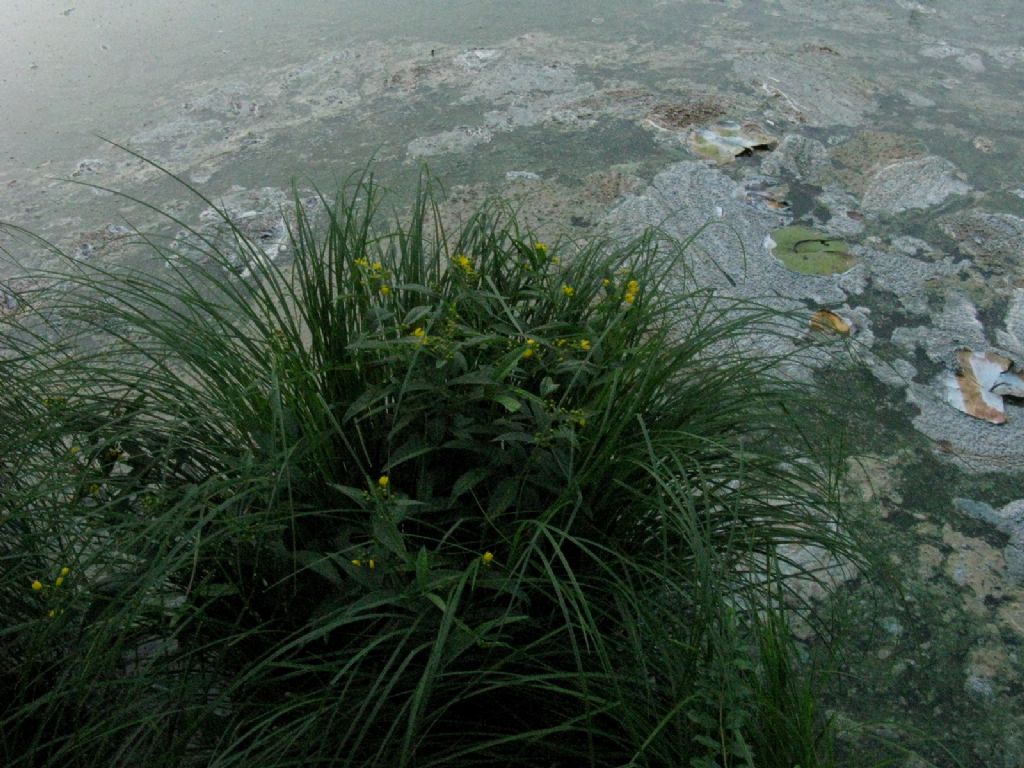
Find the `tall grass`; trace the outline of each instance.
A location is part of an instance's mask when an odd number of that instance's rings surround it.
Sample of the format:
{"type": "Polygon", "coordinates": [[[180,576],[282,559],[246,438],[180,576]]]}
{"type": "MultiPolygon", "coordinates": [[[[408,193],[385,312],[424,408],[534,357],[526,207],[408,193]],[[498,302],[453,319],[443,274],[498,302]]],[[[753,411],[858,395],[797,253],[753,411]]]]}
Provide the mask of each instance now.
{"type": "Polygon", "coordinates": [[[389,224],[373,181],[364,177],[310,214],[297,204],[287,265],[276,265],[224,215],[224,237],[191,232],[200,250],[174,254],[157,239],[139,236],[162,267],[136,270],[75,263],[0,325],[0,540],[2,764],[9,766],[605,766],[786,766],[828,763],[823,722],[801,680],[785,625],[780,545],[801,543],[855,556],[836,498],[836,458],[805,420],[814,394],[775,375],[779,359],[749,356],[742,342],[752,333],[785,333],[772,312],[724,302],[688,283],[683,250],[651,232],[636,240],[550,248],[534,240],[499,203],[481,210],[457,232],[446,232],[427,183],[407,216],[389,224]]]}

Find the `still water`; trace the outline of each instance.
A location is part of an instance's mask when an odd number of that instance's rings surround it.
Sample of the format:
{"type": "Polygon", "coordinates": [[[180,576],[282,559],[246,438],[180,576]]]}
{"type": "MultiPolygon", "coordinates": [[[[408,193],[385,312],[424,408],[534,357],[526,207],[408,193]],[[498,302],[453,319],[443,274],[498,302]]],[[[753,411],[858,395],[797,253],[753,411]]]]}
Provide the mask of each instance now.
{"type": "MultiPolygon", "coordinates": [[[[494,193],[510,197],[545,237],[629,232],[655,224],[683,238],[712,221],[694,250],[719,265],[697,275],[738,295],[762,297],[792,311],[832,310],[857,329],[859,386],[872,388],[879,418],[855,436],[866,458],[851,471],[850,501],[864,507],[905,586],[903,595],[884,604],[882,619],[851,634],[854,651],[831,696],[849,765],[894,756],[896,766],[1024,766],[1024,657],[1024,488],[1018,469],[1024,456],[1024,408],[1012,397],[1002,404],[1007,423],[995,426],[949,405],[950,370],[963,349],[1024,360],[1024,8],[1009,0],[677,0],[515,2],[378,0],[206,1],[3,0],[0,12],[0,218],[49,237],[77,259],[115,262],[132,257],[122,247],[125,219],[145,227],[153,217],[135,204],[90,185],[117,189],[200,223],[204,203],[106,138],[162,164],[261,235],[274,257],[281,251],[281,211],[291,188],[329,187],[368,164],[397,191],[409,187],[423,163],[445,184],[452,208],[466,210],[494,193]],[[786,263],[781,228],[802,225],[844,244],[842,267],[786,263]],[[713,149],[736,141],[752,148],[739,157],[713,149]]],[[[16,238],[0,236],[14,260],[0,261],[0,278],[49,262],[45,251],[16,238]]],[[[864,579],[842,585],[856,604],[875,595],[864,579]]]]}

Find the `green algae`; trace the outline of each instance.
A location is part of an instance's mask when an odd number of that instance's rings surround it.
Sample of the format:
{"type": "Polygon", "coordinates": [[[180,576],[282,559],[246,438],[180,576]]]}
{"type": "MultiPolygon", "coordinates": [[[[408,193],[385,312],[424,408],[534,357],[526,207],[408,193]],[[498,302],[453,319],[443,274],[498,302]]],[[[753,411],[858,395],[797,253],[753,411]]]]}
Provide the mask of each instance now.
{"type": "Polygon", "coordinates": [[[857,263],[856,258],[849,253],[847,243],[840,239],[831,238],[824,234],[810,228],[801,226],[788,226],[771,232],[771,239],[774,243],[773,254],[789,269],[799,273],[813,275],[829,275],[847,271],[857,263]]]}

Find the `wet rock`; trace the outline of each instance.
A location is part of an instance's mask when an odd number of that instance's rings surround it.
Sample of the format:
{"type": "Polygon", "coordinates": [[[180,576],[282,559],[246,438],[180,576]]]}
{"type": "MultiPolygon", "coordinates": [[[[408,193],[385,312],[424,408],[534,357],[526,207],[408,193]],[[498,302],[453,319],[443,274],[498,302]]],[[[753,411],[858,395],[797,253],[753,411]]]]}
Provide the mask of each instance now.
{"type": "Polygon", "coordinates": [[[900,134],[876,131],[862,131],[830,148],[829,155],[834,167],[834,176],[844,188],[858,196],[863,196],[872,178],[879,170],[901,161],[926,157],[925,147],[920,142],[900,134]]]}
{"type": "Polygon", "coordinates": [[[108,171],[111,165],[105,160],[93,158],[88,158],[79,161],[71,174],[72,178],[80,178],[98,174],[108,171]]]}
{"type": "Polygon", "coordinates": [[[1009,540],[1003,552],[1008,576],[1019,584],[1024,584],[1024,499],[1011,502],[997,509],[984,502],[957,497],[953,502],[959,510],[970,517],[987,523],[1009,536],[1009,540]]]}
{"type": "Polygon", "coordinates": [[[979,265],[998,274],[1014,269],[1024,263],[1024,219],[1010,214],[973,210],[944,217],[940,225],[944,233],[955,241],[960,251],[973,259],[979,265]]]}
{"type": "Polygon", "coordinates": [[[997,62],[1004,67],[1012,67],[1019,66],[1024,63],[1024,47],[1004,46],[991,46],[986,48],[986,52],[997,62]]]}
{"type": "Polygon", "coordinates": [[[891,239],[890,244],[893,249],[898,252],[911,257],[933,257],[937,252],[928,242],[912,236],[906,235],[899,235],[891,239]]]}
{"type": "Polygon", "coordinates": [[[569,65],[551,62],[542,63],[504,56],[496,56],[467,66],[473,75],[460,101],[469,102],[480,100],[495,104],[523,103],[535,98],[538,94],[573,91],[578,84],[575,68],[569,65]]]}
{"type": "Polygon", "coordinates": [[[254,88],[250,84],[239,82],[226,82],[183,103],[182,112],[199,115],[207,118],[212,116],[233,118],[244,116],[255,118],[266,114],[266,106],[261,106],[262,96],[257,96],[254,88]]]}
{"type": "Polygon", "coordinates": [[[1005,564],[1001,551],[981,539],[966,536],[946,524],[942,531],[942,542],[953,550],[946,559],[944,570],[947,577],[953,582],[964,589],[961,591],[964,607],[972,614],[979,617],[987,617],[988,609],[987,601],[1001,597],[1005,587],[1003,575],[1005,564]]]}
{"type": "MultiPolygon", "coordinates": [[[[196,228],[197,234],[184,230],[179,232],[172,243],[172,254],[187,253],[200,256],[208,251],[210,247],[203,238],[217,245],[225,256],[239,268],[243,277],[249,274],[248,260],[261,255],[272,261],[289,246],[288,228],[295,222],[295,205],[293,196],[280,189],[268,187],[252,190],[236,186],[218,200],[218,208],[207,208],[199,214],[199,224],[196,228]],[[236,247],[236,231],[256,249],[255,254],[236,247]]],[[[315,215],[319,201],[314,195],[301,200],[306,214],[315,215]]]]}
{"type": "MultiPolygon", "coordinates": [[[[928,316],[932,314],[929,304],[929,285],[936,281],[954,279],[967,270],[966,262],[947,257],[927,261],[908,256],[898,251],[883,250],[857,244],[852,249],[853,254],[870,266],[873,285],[893,295],[899,308],[910,314],[928,316]]],[[[956,315],[955,322],[948,314],[942,322],[959,324],[961,319],[972,318],[972,327],[975,331],[968,336],[973,339],[984,338],[972,304],[968,313],[956,315]]],[[[918,340],[902,336],[913,331],[908,328],[899,328],[894,331],[893,340],[902,345],[906,344],[912,349],[918,340]]]]}
{"type": "Polygon", "coordinates": [[[775,176],[788,175],[810,184],[819,183],[830,171],[831,161],[826,147],[820,141],[797,134],[790,134],[785,136],[776,148],[762,161],[761,169],[764,173],[775,176]]]}
{"type": "Polygon", "coordinates": [[[808,299],[822,306],[838,306],[845,302],[847,293],[838,285],[838,276],[824,277],[798,274],[789,270],[764,247],[765,239],[778,227],[779,215],[754,208],[744,202],[744,187],[716,167],[697,162],[680,162],[672,165],[657,175],[646,190],[627,197],[607,215],[605,224],[624,233],[637,232],[648,226],[662,227],[670,234],[684,241],[703,228],[691,248],[694,277],[703,285],[716,286],[736,295],[770,297],[781,306],[794,309],[801,307],[801,300],[808,299]],[[722,223],[704,228],[715,217],[716,210],[720,210],[722,223]]]}
{"type": "Polygon", "coordinates": [[[761,176],[751,176],[741,180],[739,194],[741,200],[752,207],[763,212],[780,215],[780,220],[789,221],[789,211],[791,206],[787,198],[789,191],[788,185],[780,183],[773,179],[761,176]]]}
{"type": "Polygon", "coordinates": [[[1011,662],[1003,645],[990,641],[972,648],[968,655],[965,667],[965,691],[974,698],[982,700],[991,700],[1005,688],[1006,681],[1014,674],[1011,662]]]}
{"type": "Polygon", "coordinates": [[[944,158],[929,156],[924,158],[901,161],[880,169],[871,179],[863,196],[862,203],[865,210],[886,214],[895,214],[912,209],[922,209],[938,205],[953,195],[964,195],[972,188],[957,177],[957,168],[944,158]]]}
{"type": "Polygon", "coordinates": [[[541,178],[539,174],[529,171],[513,170],[505,172],[505,180],[510,181],[522,180],[525,181],[535,181],[541,178]]]}
{"type": "Polygon", "coordinates": [[[986,69],[984,62],[980,54],[976,53],[970,53],[958,57],[957,61],[963,68],[969,72],[977,74],[983,73],[986,69]]]}
{"type": "Polygon", "coordinates": [[[839,57],[821,55],[813,51],[804,50],[788,55],[772,52],[739,56],[734,63],[734,70],[737,76],[757,89],[769,99],[772,107],[780,116],[813,126],[860,125],[867,115],[878,107],[874,97],[874,86],[866,80],[850,73],[849,69],[841,66],[839,57]]]}
{"type": "Polygon", "coordinates": [[[468,50],[460,53],[455,56],[453,60],[456,66],[460,67],[472,73],[478,72],[499,59],[502,55],[502,51],[496,49],[479,48],[468,50]]]}
{"type": "MultiPolygon", "coordinates": [[[[946,373],[939,373],[929,383],[905,382],[907,402],[917,411],[912,420],[915,428],[946,449],[936,454],[971,473],[988,472],[1019,468],[1024,459],[1024,418],[1012,418],[998,428],[979,420],[968,418],[945,402],[946,373]]],[[[989,346],[985,331],[972,301],[960,293],[950,293],[945,298],[942,310],[932,314],[927,325],[897,327],[892,334],[892,341],[912,356],[919,350],[935,363],[945,367],[959,347],[982,348],[989,346]]],[[[872,366],[872,371],[878,375],[882,372],[872,366]]]]}
{"type": "Polygon", "coordinates": [[[964,690],[970,697],[984,701],[988,701],[994,698],[996,693],[993,681],[987,678],[976,675],[970,675],[965,678],[964,690]]]}
{"type": "Polygon", "coordinates": [[[466,151],[480,144],[489,143],[493,137],[493,133],[486,128],[477,126],[461,126],[445,131],[429,136],[415,139],[407,144],[407,153],[410,158],[416,159],[450,153],[466,151]]]}
{"type": "Polygon", "coordinates": [[[1024,288],[1019,288],[1013,292],[1004,317],[1004,328],[995,330],[996,343],[1011,352],[1019,358],[1024,358],[1024,288]]]}
{"type": "Polygon", "coordinates": [[[787,577],[789,586],[804,600],[821,600],[827,598],[837,587],[857,577],[856,568],[827,551],[818,547],[790,544],[783,544],[778,549],[780,571],[787,577]]]}
{"type": "Polygon", "coordinates": [[[856,198],[842,190],[830,186],[817,196],[816,202],[827,209],[831,215],[824,223],[826,229],[836,235],[849,236],[858,234],[863,231],[865,215],[860,211],[860,203],[856,198]]]}

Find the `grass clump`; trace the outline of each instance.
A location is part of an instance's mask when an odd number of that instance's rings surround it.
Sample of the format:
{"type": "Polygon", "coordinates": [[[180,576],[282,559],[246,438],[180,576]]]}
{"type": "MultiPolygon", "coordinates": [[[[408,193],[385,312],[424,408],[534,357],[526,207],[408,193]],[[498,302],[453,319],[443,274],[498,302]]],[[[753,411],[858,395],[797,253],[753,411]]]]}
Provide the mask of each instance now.
{"type": "Polygon", "coordinates": [[[778,360],[745,352],[748,335],[780,332],[775,316],[686,287],[682,250],[649,233],[628,243],[593,242],[568,250],[537,243],[501,205],[485,208],[455,234],[446,233],[426,187],[407,218],[385,229],[376,188],[365,179],[308,215],[300,205],[290,231],[291,264],[276,266],[224,216],[226,239],[192,232],[203,253],[175,254],[148,237],[146,243],[171,269],[111,270],[76,262],[45,295],[21,297],[25,311],[4,318],[0,340],[0,483],[3,628],[0,633],[4,765],[291,766],[804,766],[827,760],[821,719],[799,679],[781,613],[783,545],[808,544],[849,555],[850,542],[837,522],[835,462],[794,420],[809,393],[773,374],[778,360]]]}

